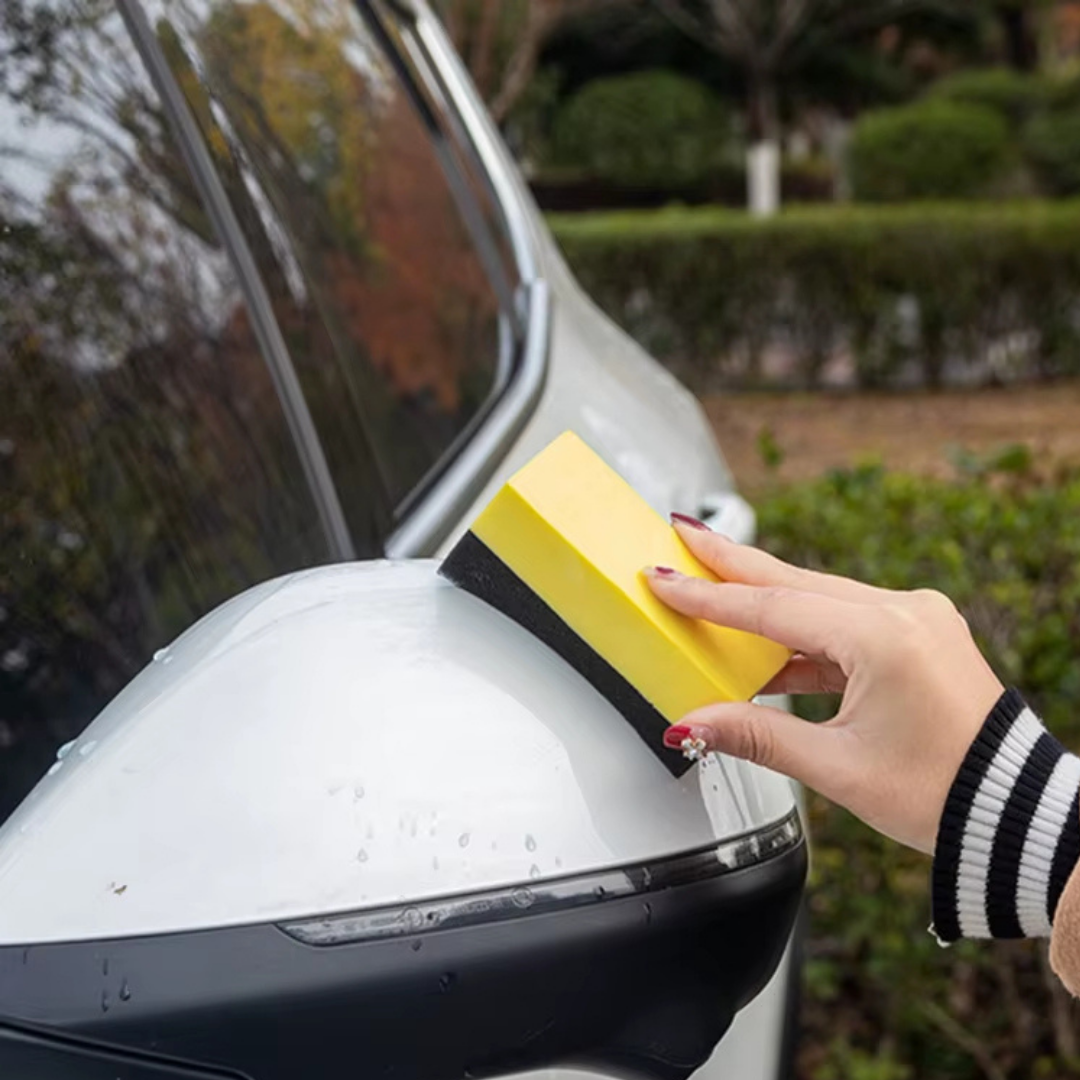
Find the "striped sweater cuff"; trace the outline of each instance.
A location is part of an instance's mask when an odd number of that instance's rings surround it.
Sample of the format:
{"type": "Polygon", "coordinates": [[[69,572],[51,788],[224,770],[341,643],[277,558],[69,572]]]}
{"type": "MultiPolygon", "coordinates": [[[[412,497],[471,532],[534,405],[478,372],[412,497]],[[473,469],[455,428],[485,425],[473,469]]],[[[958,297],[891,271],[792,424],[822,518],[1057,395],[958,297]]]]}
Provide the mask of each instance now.
{"type": "Polygon", "coordinates": [[[1080,761],[1050,735],[1016,690],[1008,690],[996,703],[968,752],[948,794],[937,837],[932,874],[933,931],[943,945],[964,937],[1011,938],[1049,936],[1057,902],[1080,854],[1080,761]]]}

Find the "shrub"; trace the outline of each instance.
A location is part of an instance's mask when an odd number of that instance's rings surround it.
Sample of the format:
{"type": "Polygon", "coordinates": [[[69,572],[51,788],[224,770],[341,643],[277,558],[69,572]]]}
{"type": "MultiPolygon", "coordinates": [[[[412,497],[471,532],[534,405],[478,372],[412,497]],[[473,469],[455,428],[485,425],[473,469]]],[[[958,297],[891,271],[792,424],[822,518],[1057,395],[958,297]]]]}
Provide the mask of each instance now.
{"type": "Polygon", "coordinates": [[[554,123],[553,144],[555,159],[561,164],[575,166],[598,178],[625,185],[657,185],[674,187],[702,182],[724,156],[731,133],[730,117],[714,96],[704,85],[667,71],[656,70],[591,81],[562,107],[554,123]]]}
{"type": "Polygon", "coordinates": [[[1072,195],[1080,193],[1080,109],[1058,109],[1044,112],[1034,117],[1026,130],[1024,144],[1026,155],[1041,183],[1048,193],[1056,195],[1072,195]]]}
{"type": "Polygon", "coordinates": [[[1019,129],[1047,100],[1051,88],[1044,79],[1008,68],[965,69],[940,80],[931,87],[928,97],[987,108],[997,113],[1013,127],[1019,129]]]}
{"type": "MultiPolygon", "coordinates": [[[[1075,1076],[1078,1062],[1065,1057],[1075,1043],[1068,995],[1048,971],[1043,943],[963,943],[943,952],[929,935],[928,860],[879,837],[834,806],[810,796],[809,809],[813,846],[800,1077],[855,1076],[854,1062],[872,1062],[877,1070],[864,1075],[921,1078],[1075,1076]]],[[[791,561],[899,588],[935,587],[954,597],[1002,680],[1019,686],[1056,734],[1073,749],[1080,749],[1080,474],[1037,477],[1027,467],[1031,456],[1011,450],[988,464],[967,458],[967,474],[954,482],[887,472],[872,466],[832,473],[819,480],[775,490],[758,505],[761,534],[768,548],[791,561]]],[[[813,715],[828,713],[819,700],[802,699],[813,715]]]]}
{"type": "Polygon", "coordinates": [[[617,322],[698,388],[748,384],[817,385],[831,361],[835,378],[865,385],[991,381],[1062,374],[1080,371],[1080,202],[803,208],[763,220],[717,209],[563,216],[551,219],[558,239],[584,286],[617,322]]]}
{"type": "Polygon", "coordinates": [[[1007,171],[1012,159],[1008,126],[994,111],[983,106],[930,98],[910,105],[868,112],[859,119],[852,134],[849,160],[853,190],[857,199],[879,202],[892,202],[919,199],[969,198],[986,192],[1007,171]]]}

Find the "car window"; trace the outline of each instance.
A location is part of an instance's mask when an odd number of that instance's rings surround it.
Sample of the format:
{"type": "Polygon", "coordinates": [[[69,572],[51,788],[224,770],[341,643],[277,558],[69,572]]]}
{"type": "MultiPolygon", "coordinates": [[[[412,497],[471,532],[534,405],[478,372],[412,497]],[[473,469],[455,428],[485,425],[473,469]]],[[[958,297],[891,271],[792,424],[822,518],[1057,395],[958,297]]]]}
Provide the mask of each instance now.
{"type": "Polygon", "coordinates": [[[261,358],[235,278],[204,212],[114,4],[98,0],[4,0],[0,21],[0,521],[0,823],[48,767],[54,756],[155,653],[211,607],[257,581],[329,558],[327,545],[266,366],[261,358]]]}
{"type": "Polygon", "coordinates": [[[387,50],[350,0],[148,0],[143,5],[218,166],[289,342],[350,526],[365,527],[372,513],[369,495],[355,481],[358,461],[372,461],[388,506],[397,511],[484,405],[512,343],[491,266],[503,258],[454,163],[454,156],[427,111],[401,80],[400,58],[387,50]]]}

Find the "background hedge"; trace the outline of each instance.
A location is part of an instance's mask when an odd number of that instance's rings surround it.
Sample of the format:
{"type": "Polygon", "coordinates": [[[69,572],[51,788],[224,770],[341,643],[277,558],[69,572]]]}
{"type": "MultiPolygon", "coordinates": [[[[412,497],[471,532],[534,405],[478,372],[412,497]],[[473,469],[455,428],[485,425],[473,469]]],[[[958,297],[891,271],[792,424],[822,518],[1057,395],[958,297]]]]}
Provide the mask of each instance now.
{"type": "Polygon", "coordinates": [[[855,125],[849,150],[849,168],[855,199],[870,202],[898,202],[922,199],[971,198],[986,194],[1006,179],[1014,158],[1007,122],[994,110],[983,105],[939,98],[931,98],[905,106],[866,113],[855,125]]]}
{"type": "Polygon", "coordinates": [[[582,170],[587,175],[620,185],[641,186],[662,185],[670,189],[701,184],[721,165],[732,137],[731,116],[717,98],[701,83],[664,70],[639,72],[590,82],[569,100],[555,120],[552,145],[554,159],[582,170]]]}
{"type": "MultiPolygon", "coordinates": [[[[964,1080],[1076,1076],[1080,1071],[1080,1032],[1075,1005],[1048,969],[1044,942],[964,943],[943,951],[929,935],[928,859],[883,839],[840,809],[810,797],[813,849],[801,1075],[818,1080],[964,1080]]],[[[898,588],[933,587],[953,596],[1003,681],[1020,686],[1054,732],[1074,750],[1080,749],[1080,473],[1036,476],[1027,449],[1013,446],[987,462],[964,457],[962,475],[953,482],[888,472],[874,466],[832,473],[817,481],[777,489],[758,503],[763,544],[789,560],[898,588]]],[[[804,711],[811,716],[832,712],[832,702],[804,697],[804,711]]]]}
{"type": "Polygon", "coordinates": [[[766,221],[715,208],[656,212],[552,216],[553,229],[581,283],[614,319],[700,391],[723,385],[818,386],[828,373],[830,381],[875,386],[1007,381],[1080,372],[1080,202],[1032,203],[797,208],[766,221]]]}

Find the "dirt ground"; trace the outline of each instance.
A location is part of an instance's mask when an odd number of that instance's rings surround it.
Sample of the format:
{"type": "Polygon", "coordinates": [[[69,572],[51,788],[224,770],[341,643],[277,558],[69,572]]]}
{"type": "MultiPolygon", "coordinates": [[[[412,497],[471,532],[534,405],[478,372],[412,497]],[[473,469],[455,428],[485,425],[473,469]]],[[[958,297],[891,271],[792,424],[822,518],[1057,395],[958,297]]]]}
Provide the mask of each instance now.
{"type": "Polygon", "coordinates": [[[724,452],[740,486],[748,492],[759,490],[773,479],[792,480],[813,477],[830,468],[853,464],[874,456],[890,467],[938,475],[951,474],[950,452],[959,446],[980,454],[1015,443],[1028,444],[1039,463],[1049,466],[1065,461],[1080,462],[1080,379],[1047,385],[993,389],[895,393],[809,394],[751,393],[707,396],[704,403],[724,452]],[[776,471],[766,467],[760,447],[763,431],[784,457],[776,471]]]}

